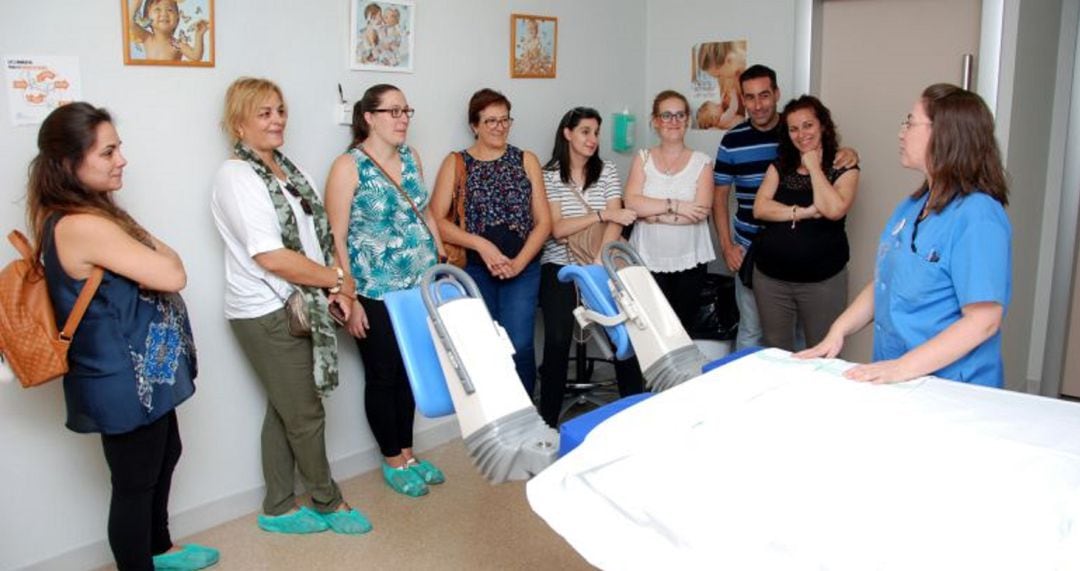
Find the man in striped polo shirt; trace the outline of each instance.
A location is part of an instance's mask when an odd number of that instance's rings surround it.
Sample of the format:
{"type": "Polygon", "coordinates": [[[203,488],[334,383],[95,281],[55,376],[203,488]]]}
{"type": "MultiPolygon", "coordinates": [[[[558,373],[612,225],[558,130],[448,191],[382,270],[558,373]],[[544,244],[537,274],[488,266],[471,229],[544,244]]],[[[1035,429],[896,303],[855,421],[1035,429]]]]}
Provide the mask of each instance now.
{"type": "MultiPolygon", "coordinates": [[[[760,223],[753,216],[753,203],[768,166],[776,159],[782,127],[777,109],[780,94],[776,81],[775,71],[758,63],[746,69],[740,76],[743,103],[749,118],[731,129],[723,136],[714,165],[714,182],[715,186],[713,218],[725,263],[732,272],[737,272],[754,236],[760,228],[760,223]],[[729,195],[733,185],[735,189],[736,210],[729,227],[729,195]]],[[[740,312],[736,349],[759,345],[761,341],[761,331],[756,303],[752,291],[735,278],[736,301],[740,312]]],[[[851,149],[843,148],[837,151],[835,166],[852,166],[858,162],[857,154],[851,149]]],[[[797,338],[802,339],[801,331],[797,331],[797,338]]]]}

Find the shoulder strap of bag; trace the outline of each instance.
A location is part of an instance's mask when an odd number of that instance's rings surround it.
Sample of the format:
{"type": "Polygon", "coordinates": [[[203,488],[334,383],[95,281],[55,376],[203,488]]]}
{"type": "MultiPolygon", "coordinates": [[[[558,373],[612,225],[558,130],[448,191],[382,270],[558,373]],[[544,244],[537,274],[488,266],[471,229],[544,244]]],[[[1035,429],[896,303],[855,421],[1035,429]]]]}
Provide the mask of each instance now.
{"type": "Polygon", "coordinates": [[[357,148],[360,152],[365,154],[368,158],[380,171],[383,175],[405,199],[408,203],[415,214],[419,222],[428,232],[434,240],[431,230],[428,226],[423,215],[420,212],[414,202],[400,184],[393,179],[385,168],[371,155],[358,146],[357,148]]]}
{"type": "MultiPolygon", "coordinates": [[[[61,340],[69,342],[82,319],[103,278],[103,269],[96,265],[85,283],[59,335],[61,340]]],[[[8,237],[12,244],[29,263],[36,264],[28,239],[18,230],[13,230],[8,237]]]]}
{"type": "Polygon", "coordinates": [[[571,190],[574,195],[582,204],[586,208],[587,214],[591,214],[595,211],[588,203],[582,190],[580,190],[572,183],[567,185],[571,190]]]}
{"type": "Polygon", "coordinates": [[[465,196],[467,189],[467,168],[464,159],[463,152],[454,152],[455,162],[455,182],[453,194],[452,207],[458,226],[462,229],[466,228],[464,212],[465,196]]]}

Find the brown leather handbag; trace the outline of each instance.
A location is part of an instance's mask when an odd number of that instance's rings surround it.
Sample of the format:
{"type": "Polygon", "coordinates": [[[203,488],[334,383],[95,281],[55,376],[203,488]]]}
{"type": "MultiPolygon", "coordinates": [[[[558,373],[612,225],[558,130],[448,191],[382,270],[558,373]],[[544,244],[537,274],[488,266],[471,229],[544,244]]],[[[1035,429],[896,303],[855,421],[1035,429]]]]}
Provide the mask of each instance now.
{"type": "MultiPolygon", "coordinates": [[[[451,221],[461,229],[465,231],[465,216],[464,212],[467,187],[467,174],[464,160],[460,152],[454,152],[455,164],[455,174],[451,208],[451,221]]],[[[462,246],[443,241],[443,248],[447,258],[446,262],[463,269],[466,264],[466,249],[462,246]]]]}
{"type": "Polygon", "coordinates": [[[11,262],[0,273],[0,352],[24,388],[36,386],[66,374],[68,370],[67,352],[73,336],[103,277],[103,269],[95,267],[83,287],[62,329],[58,331],[53,307],[49,296],[42,266],[33,256],[33,250],[27,238],[16,229],[7,236],[23,257],[11,262]]]}
{"type": "MultiPolygon", "coordinates": [[[[607,224],[598,218],[598,223],[592,223],[584,229],[567,236],[566,245],[568,253],[572,261],[581,265],[593,264],[599,255],[603,244],[603,237],[607,224]]],[[[572,188],[573,193],[583,205],[588,215],[592,215],[597,212],[590,207],[582,193],[576,188],[572,188]]]]}

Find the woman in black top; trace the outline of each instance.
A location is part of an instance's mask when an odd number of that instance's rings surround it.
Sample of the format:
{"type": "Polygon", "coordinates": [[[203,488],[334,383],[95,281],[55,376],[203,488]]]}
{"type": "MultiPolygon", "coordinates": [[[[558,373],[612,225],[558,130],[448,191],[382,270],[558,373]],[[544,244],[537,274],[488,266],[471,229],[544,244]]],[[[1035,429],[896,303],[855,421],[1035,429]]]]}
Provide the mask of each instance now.
{"type": "Polygon", "coordinates": [[[794,350],[794,325],[801,322],[807,346],[814,346],[823,339],[831,324],[845,308],[847,300],[846,264],[849,258],[849,247],[844,227],[845,217],[854,202],[858,181],[858,166],[848,169],[831,167],[838,145],[838,137],[828,109],[816,97],[805,95],[788,103],[783,110],[780,122],[787,127],[782,132],[776,163],[770,166],[757,193],[753,210],[755,218],[763,222],[763,229],[755,239],[753,287],[760,315],[765,345],[794,350]]]}

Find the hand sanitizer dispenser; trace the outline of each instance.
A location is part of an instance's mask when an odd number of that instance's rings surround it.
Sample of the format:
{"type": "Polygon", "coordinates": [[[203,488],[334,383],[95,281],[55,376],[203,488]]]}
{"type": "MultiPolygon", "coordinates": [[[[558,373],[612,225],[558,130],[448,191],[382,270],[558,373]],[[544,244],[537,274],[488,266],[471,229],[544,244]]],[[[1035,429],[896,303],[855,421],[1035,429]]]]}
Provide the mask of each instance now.
{"type": "Polygon", "coordinates": [[[624,107],[624,111],[613,114],[612,127],[612,149],[616,152],[623,153],[633,151],[635,144],[635,118],[629,111],[628,107],[624,107]]]}

